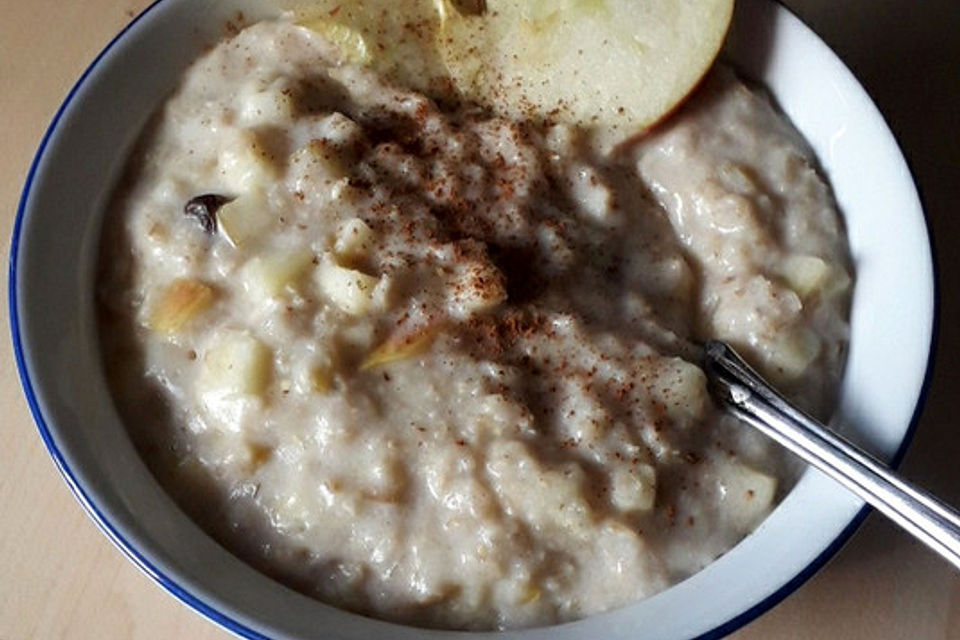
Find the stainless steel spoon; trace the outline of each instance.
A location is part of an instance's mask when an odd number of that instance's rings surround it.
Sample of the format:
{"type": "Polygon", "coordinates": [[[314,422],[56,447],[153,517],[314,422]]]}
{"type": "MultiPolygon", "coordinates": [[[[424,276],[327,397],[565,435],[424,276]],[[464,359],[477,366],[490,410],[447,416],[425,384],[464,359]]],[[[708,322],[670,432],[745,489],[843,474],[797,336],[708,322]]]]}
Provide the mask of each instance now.
{"type": "Polygon", "coordinates": [[[705,344],[704,365],[716,395],[732,413],[777,441],[834,479],[936,551],[960,570],[960,513],[929,494],[912,486],[887,469],[883,464],[851,443],[827,430],[824,426],[789,403],[740,358],[730,346],[720,341],[712,341],[705,344]]]}

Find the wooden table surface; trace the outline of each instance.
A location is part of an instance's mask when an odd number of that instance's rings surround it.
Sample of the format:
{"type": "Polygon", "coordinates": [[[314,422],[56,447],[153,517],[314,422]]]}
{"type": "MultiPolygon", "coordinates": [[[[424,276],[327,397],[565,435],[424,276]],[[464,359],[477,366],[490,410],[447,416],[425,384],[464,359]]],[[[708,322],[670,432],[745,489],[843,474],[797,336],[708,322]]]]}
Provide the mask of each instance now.
{"type": "MultiPolygon", "coordinates": [[[[960,253],[951,244],[960,237],[960,4],[954,0],[794,0],[786,2],[844,58],[874,97],[901,143],[923,194],[932,235],[939,250],[940,322],[936,365],[924,414],[903,468],[906,475],[960,506],[960,398],[956,386],[960,372],[960,253]]],[[[7,314],[0,321],[0,493],[0,640],[53,639],[221,639],[232,637],[178,603],[127,562],[87,518],[58,475],[37,434],[21,392],[11,351],[7,314]]],[[[871,515],[859,532],[826,568],[780,605],[731,637],[741,640],[778,640],[808,638],[944,640],[960,638],[960,575],[877,515],[871,515]]],[[[148,4],[148,0],[4,0],[0,29],[0,251],[6,256],[18,199],[30,161],[46,127],[69,88],[108,40],[148,4]]]]}

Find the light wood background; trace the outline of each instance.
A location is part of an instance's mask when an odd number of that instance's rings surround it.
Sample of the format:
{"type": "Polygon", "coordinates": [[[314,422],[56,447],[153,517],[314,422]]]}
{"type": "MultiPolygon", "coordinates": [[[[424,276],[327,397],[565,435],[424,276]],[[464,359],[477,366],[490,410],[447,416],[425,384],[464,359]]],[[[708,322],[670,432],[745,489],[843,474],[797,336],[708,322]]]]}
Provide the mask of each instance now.
{"type": "MultiPolygon", "coordinates": [[[[936,366],[925,413],[903,468],[908,476],[960,506],[960,396],[957,392],[960,360],[960,254],[953,244],[960,236],[960,4],[956,0],[793,0],[786,2],[845,59],[875,98],[901,142],[922,192],[940,263],[940,335],[936,366]]],[[[12,356],[5,312],[0,319],[0,613],[0,640],[54,639],[107,640],[226,639],[229,635],[184,607],[142,575],[102,536],[71,496],[45,452],[23,400],[12,356]]],[[[778,640],[812,638],[934,640],[960,639],[960,575],[874,514],[828,566],[782,604],[733,636],[736,640],[778,640]]],[[[0,253],[6,257],[20,190],[39,140],[63,97],[90,61],[118,30],[148,4],[148,0],[0,0],[0,209],[0,253]]],[[[6,274],[0,285],[5,300],[6,274]]]]}

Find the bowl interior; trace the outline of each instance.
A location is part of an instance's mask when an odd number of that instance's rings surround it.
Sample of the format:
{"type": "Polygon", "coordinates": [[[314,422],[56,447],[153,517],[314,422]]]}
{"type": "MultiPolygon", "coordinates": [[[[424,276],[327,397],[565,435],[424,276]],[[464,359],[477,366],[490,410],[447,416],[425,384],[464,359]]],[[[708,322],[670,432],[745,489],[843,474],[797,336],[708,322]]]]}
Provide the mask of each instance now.
{"type": "MultiPolygon", "coordinates": [[[[138,565],[184,602],[240,635],[252,638],[405,638],[466,636],[456,632],[426,632],[349,614],[304,597],[259,574],[220,547],[179,511],[142,464],[113,408],[100,365],[93,308],[94,272],[102,213],[127,152],[146,121],[192,59],[222,33],[225,22],[242,10],[248,19],[266,15],[264,3],[251,0],[161,0],[124,31],[91,66],[68,97],[47,134],[28,177],[12,241],[10,281],[11,324],[23,385],[43,438],[69,485],[106,534],[138,565]]],[[[926,373],[933,325],[933,269],[922,210],[906,164],[880,114],[851,74],[818,38],[782,7],[769,0],[740,0],[726,54],[744,73],[766,85],[812,146],[831,181],[845,218],[856,272],[849,358],[835,424],[887,460],[902,454],[926,373]]],[[[656,629],[658,638],[675,639],[722,635],[762,612],[796,587],[838,547],[863,505],[817,472],[808,471],[784,501],[754,534],[702,572],[647,601],[560,627],[505,633],[500,637],[547,638],[635,638],[641,629],[656,629]]]]}

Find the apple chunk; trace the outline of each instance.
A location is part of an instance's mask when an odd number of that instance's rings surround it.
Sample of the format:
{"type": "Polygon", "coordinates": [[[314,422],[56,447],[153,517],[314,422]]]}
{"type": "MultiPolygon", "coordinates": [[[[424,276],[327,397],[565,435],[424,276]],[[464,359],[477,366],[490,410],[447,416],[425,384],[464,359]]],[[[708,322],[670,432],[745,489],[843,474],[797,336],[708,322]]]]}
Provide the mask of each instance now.
{"type": "Polygon", "coordinates": [[[270,380],[272,361],[272,354],[268,347],[259,340],[247,332],[238,330],[225,330],[215,337],[204,351],[196,384],[199,391],[212,396],[239,396],[246,395],[259,396],[264,392],[270,380]]]}
{"type": "Polygon", "coordinates": [[[350,315],[357,316],[363,315],[374,309],[376,305],[377,288],[381,281],[380,278],[341,266],[328,259],[321,262],[315,273],[315,279],[323,295],[338,308],[350,315]]]}
{"type": "Polygon", "coordinates": [[[733,0],[485,0],[486,11],[460,11],[452,0],[437,0],[440,16],[438,47],[458,90],[467,99],[519,119],[561,120],[585,126],[606,125],[626,134],[648,128],[669,113],[688,95],[712,64],[722,45],[732,17],[733,0]]]}
{"type": "Polygon", "coordinates": [[[182,329],[200,313],[208,308],[212,303],[215,295],[213,289],[199,280],[189,279],[177,279],[165,289],[158,303],[154,308],[150,317],[150,327],[160,333],[175,333],[182,329]]]}

